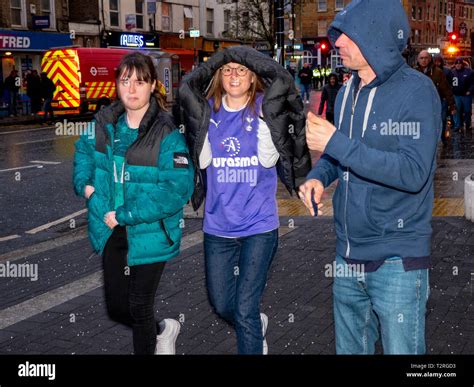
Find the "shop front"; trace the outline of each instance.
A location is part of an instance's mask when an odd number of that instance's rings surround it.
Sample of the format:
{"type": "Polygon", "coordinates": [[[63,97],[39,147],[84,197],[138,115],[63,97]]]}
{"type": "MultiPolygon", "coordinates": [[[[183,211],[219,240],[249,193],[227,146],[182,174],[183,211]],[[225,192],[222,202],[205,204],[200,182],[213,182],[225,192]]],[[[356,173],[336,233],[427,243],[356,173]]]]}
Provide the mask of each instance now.
{"type": "Polygon", "coordinates": [[[41,60],[44,52],[53,47],[67,46],[71,46],[72,42],[69,34],[59,33],[36,32],[8,30],[0,30],[0,57],[1,61],[0,72],[1,79],[4,80],[10,73],[14,69],[18,70],[19,74],[22,78],[27,70],[37,69],[39,73],[41,66],[41,60]]]}

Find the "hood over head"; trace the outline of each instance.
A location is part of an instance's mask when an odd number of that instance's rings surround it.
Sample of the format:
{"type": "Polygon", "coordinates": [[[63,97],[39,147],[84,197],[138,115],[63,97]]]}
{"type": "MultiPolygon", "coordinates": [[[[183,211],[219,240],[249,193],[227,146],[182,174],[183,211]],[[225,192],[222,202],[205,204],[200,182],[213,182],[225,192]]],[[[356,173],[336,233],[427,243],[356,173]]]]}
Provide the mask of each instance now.
{"type": "Polygon", "coordinates": [[[402,53],[407,44],[410,28],[404,8],[399,0],[355,0],[337,14],[328,31],[328,36],[333,46],[341,34],[347,35],[359,48],[364,57],[375,72],[376,78],[371,85],[378,85],[385,81],[405,63],[402,53]]]}

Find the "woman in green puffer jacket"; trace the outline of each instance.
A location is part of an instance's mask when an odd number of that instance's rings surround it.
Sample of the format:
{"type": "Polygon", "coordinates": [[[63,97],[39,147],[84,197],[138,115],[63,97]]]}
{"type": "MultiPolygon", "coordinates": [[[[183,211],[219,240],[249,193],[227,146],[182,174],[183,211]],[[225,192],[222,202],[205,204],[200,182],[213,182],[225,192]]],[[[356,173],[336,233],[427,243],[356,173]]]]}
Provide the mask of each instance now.
{"type": "Polygon", "coordinates": [[[77,194],[87,199],[89,230],[89,237],[95,251],[103,257],[104,283],[107,309],[111,319],[132,327],[135,354],[174,353],[175,341],[180,329],[179,321],[167,319],[157,324],[154,315],[154,303],[155,295],[166,261],[178,255],[181,238],[180,220],[183,215],[183,207],[192,195],[194,182],[193,167],[183,135],[177,129],[166,109],[163,96],[159,91],[159,83],[151,58],[141,53],[137,52],[124,56],[116,72],[116,81],[119,100],[96,114],[94,125],[94,136],[83,135],[77,142],[74,163],[74,187],[77,194]]]}

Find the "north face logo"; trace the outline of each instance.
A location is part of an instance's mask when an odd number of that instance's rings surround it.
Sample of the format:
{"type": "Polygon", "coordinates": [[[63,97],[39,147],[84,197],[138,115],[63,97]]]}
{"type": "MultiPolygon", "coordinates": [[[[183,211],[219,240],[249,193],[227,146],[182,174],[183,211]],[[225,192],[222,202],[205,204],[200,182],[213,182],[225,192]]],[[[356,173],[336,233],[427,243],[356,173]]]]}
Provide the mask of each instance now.
{"type": "Polygon", "coordinates": [[[174,169],[175,168],[187,168],[189,165],[188,157],[186,153],[174,153],[173,160],[174,169]]]}

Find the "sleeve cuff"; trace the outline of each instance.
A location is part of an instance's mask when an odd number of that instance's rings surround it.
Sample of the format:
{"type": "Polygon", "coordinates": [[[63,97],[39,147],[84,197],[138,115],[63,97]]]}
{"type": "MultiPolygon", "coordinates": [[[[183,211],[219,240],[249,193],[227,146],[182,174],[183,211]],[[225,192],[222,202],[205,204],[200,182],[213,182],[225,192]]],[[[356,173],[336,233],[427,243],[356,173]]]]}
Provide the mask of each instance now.
{"type": "Polygon", "coordinates": [[[328,182],[327,175],[321,170],[316,166],[310,171],[306,177],[306,181],[307,180],[315,179],[321,181],[323,185],[326,188],[328,186],[328,182]]]}
{"type": "Polygon", "coordinates": [[[124,207],[125,206],[121,206],[116,209],[116,219],[119,224],[119,225],[123,226],[127,225],[131,225],[132,223],[133,218],[131,212],[126,210],[124,207]]]}
{"type": "Polygon", "coordinates": [[[336,131],[331,138],[328,143],[326,147],[324,152],[340,163],[340,164],[345,165],[344,160],[346,153],[349,148],[351,144],[351,139],[339,131],[336,131]]]}

